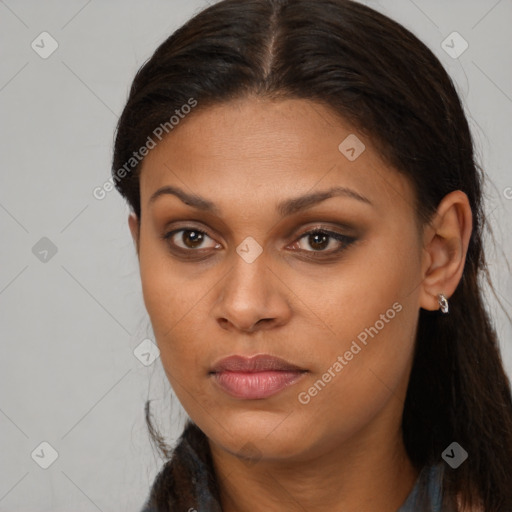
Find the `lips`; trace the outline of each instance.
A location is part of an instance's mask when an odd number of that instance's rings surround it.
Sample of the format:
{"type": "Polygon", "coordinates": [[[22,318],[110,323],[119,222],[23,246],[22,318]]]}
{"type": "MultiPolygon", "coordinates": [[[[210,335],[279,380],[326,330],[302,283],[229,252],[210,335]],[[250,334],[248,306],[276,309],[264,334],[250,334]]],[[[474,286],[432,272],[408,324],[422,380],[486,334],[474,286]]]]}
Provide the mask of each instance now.
{"type": "Polygon", "coordinates": [[[213,366],[211,373],[218,373],[223,371],[244,372],[286,371],[306,371],[306,370],[277,357],[268,355],[258,355],[248,358],[243,356],[235,355],[221,360],[213,366]]]}
{"type": "Polygon", "coordinates": [[[210,372],[216,385],[224,392],[232,397],[242,399],[260,399],[267,398],[278,393],[299,380],[308,371],[279,358],[268,355],[259,355],[248,358],[236,355],[223,359],[215,364],[210,372]]]}

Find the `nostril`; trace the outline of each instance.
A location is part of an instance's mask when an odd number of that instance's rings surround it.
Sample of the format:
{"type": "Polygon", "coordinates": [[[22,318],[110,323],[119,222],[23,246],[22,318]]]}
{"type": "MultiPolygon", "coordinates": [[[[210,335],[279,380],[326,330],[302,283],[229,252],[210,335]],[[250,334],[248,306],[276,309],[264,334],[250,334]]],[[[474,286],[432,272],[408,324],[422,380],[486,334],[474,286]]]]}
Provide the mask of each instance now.
{"type": "Polygon", "coordinates": [[[260,323],[264,322],[267,323],[272,322],[273,319],[271,318],[263,318],[265,319],[261,319],[257,322],[256,322],[255,326],[259,324],[260,323]]]}

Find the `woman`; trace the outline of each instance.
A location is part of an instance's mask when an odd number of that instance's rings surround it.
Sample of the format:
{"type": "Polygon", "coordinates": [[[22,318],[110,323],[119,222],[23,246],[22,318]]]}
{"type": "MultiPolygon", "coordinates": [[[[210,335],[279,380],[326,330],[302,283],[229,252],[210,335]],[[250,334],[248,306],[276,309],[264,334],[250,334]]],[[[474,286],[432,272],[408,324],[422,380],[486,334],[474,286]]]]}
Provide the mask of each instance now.
{"type": "Polygon", "coordinates": [[[475,161],[468,123],[451,80],[432,52],[404,27],[364,5],[346,0],[224,0],[202,11],[168,38],[137,73],[116,132],[112,179],[131,207],[129,224],[139,259],[143,294],[167,377],[190,419],[172,455],[151,425],[148,402],[145,410],[151,433],[169,459],[154,482],[143,511],[359,511],[482,510],[488,512],[512,510],[512,405],[510,385],[501,362],[495,331],[483,304],[480,277],[486,270],[483,248],[482,174],[475,161]]]}

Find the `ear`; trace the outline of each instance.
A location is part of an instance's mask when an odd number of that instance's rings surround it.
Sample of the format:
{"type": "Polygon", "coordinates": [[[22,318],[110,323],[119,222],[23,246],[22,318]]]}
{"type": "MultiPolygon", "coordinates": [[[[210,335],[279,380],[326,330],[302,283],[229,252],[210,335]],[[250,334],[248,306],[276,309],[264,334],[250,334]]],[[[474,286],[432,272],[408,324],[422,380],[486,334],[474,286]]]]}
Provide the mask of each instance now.
{"type": "Polygon", "coordinates": [[[467,251],[472,230],[472,213],[467,195],[459,189],[446,195],[440,203],[432,221],[424,230],[423,243],[422,272],[423,281],[421,285],[420,306],[425,309],[433,311],[439,309],[438,294],[442,293],[448,298],[452,295],[461,279],[465,263],[467,251]]]}
{"type": "Polygon", "coordinates": [[[135,213],[131,212],[128,219],[129,228],[136,248],[137,254],[139,256],[139,244],[140,224],[139,219],[135,213]]]}

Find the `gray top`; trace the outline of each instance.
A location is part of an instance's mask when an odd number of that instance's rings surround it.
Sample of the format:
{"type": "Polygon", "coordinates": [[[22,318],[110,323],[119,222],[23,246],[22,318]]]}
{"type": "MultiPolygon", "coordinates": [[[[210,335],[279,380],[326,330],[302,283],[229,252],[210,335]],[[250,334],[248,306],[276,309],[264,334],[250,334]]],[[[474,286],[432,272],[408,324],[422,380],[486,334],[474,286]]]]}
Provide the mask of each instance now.
{"type": "Polygon", "coordinates": [[[422,510],[433,512],[442,512],[442,484],[444,469],[444,465],[440,464],[436,466],[424,467],[417,479],[415,485],[404,503],[397,512],[414,512],[422,510]],[[423,487],[424,492],[421,491],[423,487]]]}

